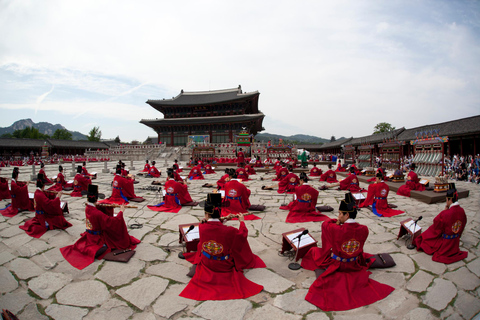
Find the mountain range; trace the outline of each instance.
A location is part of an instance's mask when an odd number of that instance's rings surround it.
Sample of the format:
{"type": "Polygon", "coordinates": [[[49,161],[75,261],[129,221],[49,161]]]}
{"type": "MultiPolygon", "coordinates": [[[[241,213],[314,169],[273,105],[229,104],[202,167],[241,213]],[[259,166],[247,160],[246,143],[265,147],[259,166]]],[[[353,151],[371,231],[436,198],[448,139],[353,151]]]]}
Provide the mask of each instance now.
{"type": "MultiPolygon", "coordinates": [[[[59,124],[52,125],[51,123],[45,122],[34,123],[30,118],[28,119],[22,119],[15,122],[9,127],[0,127],[0,136],[7,133],[13,134],[12,133],[17,130],[22,130],[28,127],[32,127],[38,129],[40,133],[45,134],[52,136],[54,132],[58,129],[66,129],[65,127],[59,124]]],[[[68,130],[72,135],[72,140],[87,140],[87,136],[77,131],[72,131],[68,130]]]]}
{"type": "MultiPolygon", "coordinates": [[[[255,136],[255,140],[263,141],[267,142],[272,140],[272,143],[277,143],[281,138],[284,143],[305,144],[321,144],[326,143],[332,140],[319,137],[308,135],[298,134],[290,136],[285,136],[276,134],[266,133],[259,133],[255,136]]],[[[337,139],[342,139],[341,137],[337,139]]]]}

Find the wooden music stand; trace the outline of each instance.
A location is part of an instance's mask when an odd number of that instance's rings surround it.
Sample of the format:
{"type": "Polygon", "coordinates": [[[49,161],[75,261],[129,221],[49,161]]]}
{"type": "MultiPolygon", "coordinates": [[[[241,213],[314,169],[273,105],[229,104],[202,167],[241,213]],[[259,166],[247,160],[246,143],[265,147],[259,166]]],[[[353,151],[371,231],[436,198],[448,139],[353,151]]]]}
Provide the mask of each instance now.
{"type": "Polygon", "coordinates": [[[412,237],[418,237],[421,233],[421,227],[417,224],[415,227],[415,233],[413,233],[413,227],[408,227],[410,221],[414,221],[413,220],[412,218],[409,218],[405,220],[400,222],[400,228],[399,233],[397,237],[397,240],[404,235],[408,234],[412,237]]]}
{"type": "MultiPolygon", "coordinates": [[[[197,230],[200,223],[192,223],[188,224],[183,224],[179,225],[179,242],[180,244],[184,242],[185,241],[186,252],[188,252],[197,251],[197,247],[199,242],[199,238],[189,241],[185,238],[185,234],[188,230],[188,229],[191,225],[195,226],[197,230]]],[[[194,231],[195,229],[190,232],[190,233],[194,231]]]]}
{"type": "Polygon", "coordinates": [[[352,193],[352,195],[355,201],[355,205],[357,206],[357,209],[363,201],[364,202],[366,199],[365,195],[361,192],[357,192],[359,193],[352,193]],[[359,199],[356,198],[358,197],[359,199]]]}
{"type": "Polygon", "coordinates": [[[282,248],[281,252],[282,254],[286,251],[288,251],[292,249],[292,247],[295,251],[299,251],[296,254],[296,260],[294,261],[297,261],[303,257],[310,249],[317,246],[317,241],[309,234],[302,236],[302,239],[308,237],[313,238],[313,242],[306,245],[302,246],[297,250],[298,241],[296,238],[293,242],[286,236],[292,234],[304,232],[305,228],[301,228],[299,229],[293,230],[282,234],[282,248]]]}

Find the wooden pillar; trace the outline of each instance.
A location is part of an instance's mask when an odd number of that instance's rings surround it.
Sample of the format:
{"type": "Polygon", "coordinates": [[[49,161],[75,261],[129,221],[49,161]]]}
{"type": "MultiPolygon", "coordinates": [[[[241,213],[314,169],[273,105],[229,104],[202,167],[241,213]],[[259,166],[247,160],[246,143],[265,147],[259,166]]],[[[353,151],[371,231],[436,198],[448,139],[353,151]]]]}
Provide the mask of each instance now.
{"type": "Polygon", "coordinates": [[[464,138],[460,137],[460,156],[463,156],[463,139],[464,138]]]}
{"type": "Polygon", "coordinates": [[[171,139],[170,139],[171,141],[170,146],[174,146],[174,133],[172,128],[170,128],[171,130],[170,135],[171,133],[171,139]]]}

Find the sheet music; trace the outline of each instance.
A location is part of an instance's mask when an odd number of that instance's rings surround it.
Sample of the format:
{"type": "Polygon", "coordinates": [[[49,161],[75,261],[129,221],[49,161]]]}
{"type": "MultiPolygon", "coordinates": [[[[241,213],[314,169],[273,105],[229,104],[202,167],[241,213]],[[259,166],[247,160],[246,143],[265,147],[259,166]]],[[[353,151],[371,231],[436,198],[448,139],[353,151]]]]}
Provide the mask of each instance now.
{"type": "Polygon", "coordinates": [[[352,194],[356,201],[357,200],[363,200],[367,198],[362,194],[364,193],[355,193],[353,194],[352,194]]]}
{"type": "Polygon", "coordinates": [[[89,174],[94,175],[98,174],[96,173],[98,172],[92,172],[89,174]]]}
{"type": "Polygon", "coordinates": [[[34,199],[34,193],[28,193],[30,199],[34,199]]]}
{"type": "Polygon", "coordinates": [[[223,199],[225,196],[225,190],[220,190],[218,191],[221,195],[223,199]]]}
{"type": "Polygon", "coordinates": [[[181,177],[184,181],[185,180],[189,177],[185,176],[180,176],[180,179],[181,177]]]}
{"type": "MultiPolygon", "coordinates": [[[[185,236],[186,241],[188,242],[192,241],[196,239],[199,239],[199,227],[197,226],[195,226],[194,229],[193,229],[189,232],[185,236]]],[[[191,226],[184,226],[186,227],[182,227],[184,234],[187,233],[187,232],[190,227],[191,226]]]]}
{"type": "Polygon", "coordinates": [[[426,179],[421,179],[419,182],[419,183],[424,185],[428,183],[430,181],[426,179]]]}
{"type": "Polygon", "coordinates": [[[73,185],[74,181],[75,180],[70,180],[66,183],[70,183],[68,184],[72,183],[73,185]]]}
{"type": "Polygon", "coordinates": [[[66,202],[60,202],[60,207],[63,209],[65,206],[66,202]]]}
{"type": "Polygon", "coordinates": [[[58,177],[56,176],[52,176],[51,179],[54,180],[58,177]]]}
{"type": "Polygon", "coordinates": [[[183,169],[183,166],[179,166],[179,169],[183,169]]]}
{"type": "Polygon", "coordinates": [[[415,226],[414,220],[410,220],[410,221],[404,224],[405,228],[406,228],[412,232],[413,233],[417,232],[417,231],[421,230],[421,228],[418,224],[418,222],[415,226]]]}
{"type": "Polygon", "coordinates": [[[166,192],[163,188],[162,192],[163,196],[166,196],[166,192]]]}
{"type": "Polygon", "coordinates": [[[392,173],[390,174],[386,177],[393,178],[394,174],[392,173]]]}
{"type": "Polygon", "coordinates": [[[292,240],[293,239],[297,236],[303,232],[304,231],[299,231],[301,232],[292,233],[287,235],[287,237],[292,243],[295,248],[299,247],[299,248],[315,243],[315,240],[308,234],[302,236],[300,241],[300,245],[298,247],[298,239],[292,240]]]}

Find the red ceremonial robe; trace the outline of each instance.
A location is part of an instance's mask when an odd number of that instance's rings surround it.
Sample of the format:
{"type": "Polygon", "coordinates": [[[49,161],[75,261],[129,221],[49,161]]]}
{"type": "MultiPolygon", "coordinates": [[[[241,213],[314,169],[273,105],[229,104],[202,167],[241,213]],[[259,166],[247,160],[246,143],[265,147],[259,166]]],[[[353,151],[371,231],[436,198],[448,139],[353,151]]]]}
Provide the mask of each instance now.
{"type": "Polygon", "coordinates": [[[188,179],[191,180],[203,180],[204,178],[201,169],[199,165],[193,167],[190,172],[188,176],[188,179]]]}
{"type": "Polygon", "coordinates": [[[174,180],[178,182],[183,182],[183,180],[180,175],[176,172],[174,170],[173,174],[174,176],[174,180]]]}
{"type": "Polygon", "coordinates": [[[150,170],[148,175],[152,177],[158,178],[161,175],[157,168],[153,165],[151,167],[150,165],[150,170]]]}
{"type": "Polygon", "coordinates": [[[206,164],[205,166],[205,170],[204,174],[214,174],[217,172],[215,172],[210,164],[206,164]]]}
{"type": "Polygon", "coordinates": [[[164,201],[156,205],[152,206],[148,206],[148,208],[154,211],[169,212],[178,213],[184,203],[193,202],[193,201],[188,191],[188,186],[184,184],[175,181],[169,178],[165,184],[164,189],[166,193],[164,201]]]}
{"type": "Polygon", "coordinates": [[[217,185],[219,189],[224,189],[226,182],[226,180],[224,180],[230,176],[227,174],[223,175],[217,182],[217,185]]]}
{"type": "Polygon", "coordinates": [[[173,166],[176,172],[181,172],[184,170],[180,169],[180,168],[178,164],[179,163],[174,163],[173,166]]]}
{"type": "Polygon", "coordinates": [[[245,169],[248,175],[255,175],[256,173],[256,172],[252,166],[248,165],[247,166],[246,164],[245,169]]]}
{"type": "Polygon", "coordinates": [[[299,179],[297,175],[293,173],[290,173],[284,177],[279,183],[279,189],[276,191],[279,193],[294,193],[295,191],[295,187],[299,185],[299,179]]]}
{"type": "Polygon", "coordinates": [[[263,167],[263,165],[261,161],[262,160],[257,159],[255,162],[254,167],[263,167]]]}
{"type": "Polygon", "coordinates": [[[28,189],[28,185],[22,182],[16,182],[13,178],[11,181],[11,187],[10,194],[12,199],[11,204],[5,208],[0,210],[0,213],[4,216],[8,217],[12,217],[18,214],[18,210],[27,210],[32,211],[34,210],[29,199],[28,189]]]}
{"type": "Polygon", "coordinates": [[[321,214],[317,212],[315,207],[316,205],[319,192],[306,183],[295,188],[296,199],[289,206],[290,210],[285,222],[292,223],[302,222],[317,221],[323,221],[329,219],[326,215],[321,214]]]}
{"type": "Polygon", "coordinates": [[[230,226],[226,226],[216,219],[211,219],[206,223],[199,225],[199,231],[200,237],[198,247],[197,265],[195,274],[183,291],[179,294],[182,297],[197,300],[221,300],[244,299],[257,294],[262,291],[263,287],[247,279],[243,274],[243,269],[247,267],[266,267],[262,260],[255,255],[242,252],[246,247],[248,232],[244,222],[240,222],[239,230],[230,226]]]}
{"type": "Polygon", "coordinates": [[[336,174],[333,170],[329,170],[327,171],[321,175],[320,180],[321,181],[325,181],[328,183],[334,183],[338,182],[336,175],[336,174]]]}
{"type": "Polygon", "coordinates": [[[237,176],[237,178],[242,180],[243,181],[248,181],[249,179],[249,174],[248,174],[246,169],[242,167],[241,167],[236,170],[237,176]]]}
{"type": "Polygon", "coordinates": [[[277,177],[271,180],[274,181],[280,181],[285,177],[287,176],[289,172],[288,172],[287,168],[283,167],[277,167],[276,172],[277,177]]]}
{"type": "MultiPolygon", "coordinates": [[[[225,184],[225,196],[224,201],[225,205],[222,209],[222,216],[226,216],[230,214],[248,213],[248,209],[251,205],[249,199],[251,192],[248,188],[246,188],[243,184],[236,180],[231,180],[225,184]]],[[[245,220],[256,220],[261,218],[254,215],[249,215],[244,217],[245,220]]],[[[237,221],[237,218],[232,219],[237,221]]]]}
{"type": "Polygon", "coordinates": [[[150,172],[150,166],[147,162],[144,166],[144,169],[140,172],[148,172],[146,173],[150,172]]]}
{"type": "MultiPolygon", "coordinates": [[[[384,182],[385,181],[389,181],[389,179],[385,174],[385,170],[384,172],[383,168],[378,168],[376,171],[376,173],[382,173],[383,177],[384,182]]],[[[375,176],[367,180],[367,182],[374,182],[376,181],[376,177],[375,176]]]]}
{"type": "Polygon", "coordinates": [[[310,174],[308,175],[313,176],[321,176],[322,172],[322,170],[316,167],[314,167],[310,170],[310,174]]]}
{"type": "Polygon", "coordinates": [[[131,184],[133,189],[133,181],[124,177],[120,176],[119,174],[115,174],[114,179],[112,185],[112,193],[110,197],[100,202],[101,203],[119,204],[119,205],[128,203],[128,200],[135,197],[131,197],[131,193],[127,191],[128,187],[128,184],[131,184]]]}
{"type": "Polygon", "coordinates": [[[353,193],[356,193],[364,191],[366,191],[359,187],[359,182],[358,178],[355,174],[351,174],[341,181],[340,182],[340,190],[348,190],[353,193]]]}
{"type": "Polygon", "coordinates": [[[94,262],[96,252],[106,244],[107,250],[98,258],[101,259],[113,249],[135,249],[137,244],[141,241],[132,236],[129,236],[125,222],[123,218],[123,213],[120,211],[117,216],[109,216],[96,208],[93,204],[88,203],[85,209],[86,219],[86,232],[81,234],[81,238],[72,245],[61,248],[60,250],[65,259],[74,267],[81,270],[94,262]]]}
{"type": "Polygon", "coordinates": [[[348,310],[371,304],[388,296],[395,289],[368,278],[371,273],[367,270],[373,261],[368,264],[365,259],[372,255],[363,252],[364,244],[368,236],[368,228],[355,222],[351,219],[347,220],[354,222],[336,225],[336,218],[322,223],[322,248],[311,248],[302,260],[302,267],[309,270],[314,270],[318,268],[327,269],[315,281],[311,286],[305,298],[308,301],[324,311],[339,311],[348,310]],[[342,259],[355,259],[352,261],[342,261],[342,259]]]}
{"type": "Polygon", "coordinates": [[[65,188],[70,188],[74,185],[71,183],[67,183],[65,179],[63,174],[60,172],[59,172],[56,179],[56,183],[47,190],[57,191],[61,191],[65,188]]]}
{"type": "Polygon", "coordinates": [[[410,170],[407,176],[407,180],[405,184],[405,185],[400,186],[400,187],[397,192],[397,195],[401,195],[403,196],[410,197],[411,193],[411,190],[421,191],[425,191],[425,186],[419,183],[419,179],[417,175],[414,171],[410,170]]]}
{"type": "Polygon", "coordinates": [[[88,190],[88,186],[92,183],[90,179],[85,177],[81,174],[77,173],[74,178],[74,181],[73,186],[74,190],[71,194],[72,197],[82,197],[81,191],[86,191],[88,190]]]}
{"type": "Polygon", "coordinates": [[[48,177],[45,172],[43,168],[39,170],[39,174],[42,174],[44,178],[43,180],[46,185],[54,184],[53,183],[48,177]]]}
{"type": "Polygon", "coordinates": [[[240,164],[245,162],[245,156],[243,151],[239,151],[241,152],[238,152],[237,157],[237,166],[240,166],[240,164]]]}
{"type": "Polygon", "coordinates": [[[34,194],[35,210],[35,216],[31,219],[26,221],[24,225],[19,227],[20,229],[25,230],[28,235],[35,238],[40,238],[47,230],[60,229],[65,229],[73,225],[65,220],[60,204],[60,198],[56,197],[52,199],[48,198],[44,191],[38,188],[37,189],[34,194]]]}
{"type": "Polygon", "coordinates": [[[8,180],[5,178],[0,177],[0,200],[7,199],[11,199],[10,191],[9,188],[8,184],[8,180]]]}
{"type": "Polygon", "coordinates": [[[464,230],[467,221],[464,209],[459,206],[458,202],[456,202],[450,206],[450,208],[442,211],[434,218],[433,225],[414,240],[418,251],[423,251],[432,256],[432,260],[438,262],[448,264],[456,262],[468,257],[468,251],[460,251],[459,246],[460,238],[464,230]]]}
{"type": "Polygon", "coordinates": [[[368,190],[367,196],[364,202],[362,202],[358,207],[366,207],[372,205],[372,211],[376,216],[390,217],[404,213],[403,211],[399,210],[395,210],[388,207],[388,202],[387,200],[389,192],[389,186],[385,182],[381,181],[381,182],[369,185],[368,190]]]}

